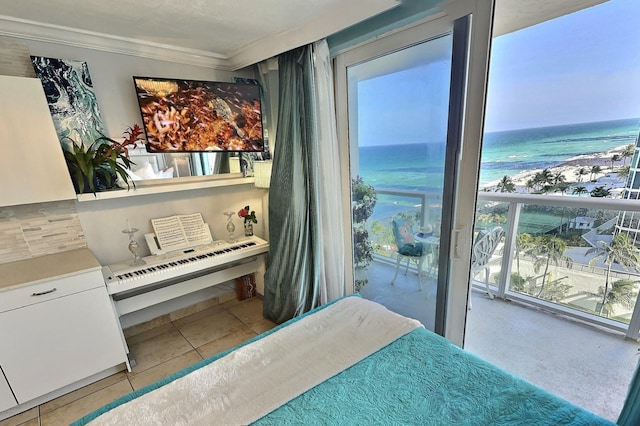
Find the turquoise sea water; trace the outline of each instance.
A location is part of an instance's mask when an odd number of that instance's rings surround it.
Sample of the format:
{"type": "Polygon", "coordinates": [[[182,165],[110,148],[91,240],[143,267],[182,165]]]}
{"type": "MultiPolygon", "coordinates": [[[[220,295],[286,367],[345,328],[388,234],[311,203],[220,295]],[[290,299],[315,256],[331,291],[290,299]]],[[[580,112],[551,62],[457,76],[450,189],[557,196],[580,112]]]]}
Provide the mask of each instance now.
{"type": "MultiPolygon", "coordinates": [[[[513,176],[521,172],[555,166],[575,156],[604,152],[619,146],[635,143],[640,127],[640,119],[624,119],[612,121],[576,124],[488,133],[484,135],[481,165],[480,186],[486,186],[506,175],[513,176]]],[[[445,150],[444,141],[440,143],[402,144],[380,146],[360,147],[358,170],[365,182],[379,189],[397,189],[439,193],[442,189],[445,150]]],[[[381,205],[375,210],[391,208],[381,205]]],[[[376,212],[377,217],[383,212],[376,212]]],[[[387,201],[383,197],[382,204],[387,201]]]]}
{"type": "MultiPolygon", "coordinates": [[[[485,134],[482,153],[480,183],[482,187],[506,175],[514,176],[519,172],[555,166],[575,156],[604,152],[619,146],[635,143],[640,127],[640,119],[626,119],[613,121],[577,124],[489,133],[485,134]]],[[[445,149],[443,143],[404,144],[364,147],[359,147],[359,173],[367,183],[380,188],[417,190],[428,191],[441,189],[445,149]]]]}

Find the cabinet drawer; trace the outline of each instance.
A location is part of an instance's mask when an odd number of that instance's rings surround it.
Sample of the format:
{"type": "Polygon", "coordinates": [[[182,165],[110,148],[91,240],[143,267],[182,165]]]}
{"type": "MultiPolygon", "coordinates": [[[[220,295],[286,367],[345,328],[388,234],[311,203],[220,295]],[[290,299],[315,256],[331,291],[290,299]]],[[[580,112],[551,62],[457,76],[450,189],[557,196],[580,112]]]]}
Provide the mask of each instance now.
{"type": "Polygon", "coordinates": [[[89,290],[0,314],[0,364],[17,401],[22,404],[110,368],[120,365],[126,361],[126,355],[119,328],[106,288],[102,287],[89,290]]]}
{"type": "Polygon", "coordinates": [[[10,290],[5,291],[0,293],[0,312],[3,312],[69,295],[94,288],[105,286],[103,278],[99,269],[94,271],[83,272],[76,275],[47,280],[36,284],[26,285],[10,290]]]}

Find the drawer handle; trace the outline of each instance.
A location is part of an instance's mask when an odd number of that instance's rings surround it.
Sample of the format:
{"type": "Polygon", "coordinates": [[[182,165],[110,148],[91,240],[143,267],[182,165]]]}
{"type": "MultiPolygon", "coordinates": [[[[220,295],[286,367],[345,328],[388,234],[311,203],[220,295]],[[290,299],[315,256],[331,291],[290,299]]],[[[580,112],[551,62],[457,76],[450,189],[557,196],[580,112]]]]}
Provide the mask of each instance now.
{"type": "Polygon", "coordinates": [[[40,296],[52,293],[58,290],[56,289],[58,288],[53,288],[51,289],[46,291],[40,292],[35,292],[31,295],[34,296],[40,296]]]}

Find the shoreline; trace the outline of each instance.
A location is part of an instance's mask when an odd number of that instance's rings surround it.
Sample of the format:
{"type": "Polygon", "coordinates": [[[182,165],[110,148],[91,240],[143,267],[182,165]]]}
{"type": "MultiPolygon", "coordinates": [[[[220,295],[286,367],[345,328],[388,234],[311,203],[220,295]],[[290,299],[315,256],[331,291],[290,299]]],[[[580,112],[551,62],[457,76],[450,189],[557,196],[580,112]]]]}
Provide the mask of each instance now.
{"type": "MultiPolygon", "coordinates": [[[[598,186],[602,186],[610,191],[612,197],[617,197],[621,195],[624,189],[626,182],[626,177],[619,178],[616,172],[628,163],[630,159],[623,159],[621,155],[628,145],[627,144],[602,152],[584,155],[579,155],[568,159],[555,166],[546,168],[553,174],[560,173],[564,176],[566,182],[570,187],[583,186],[589,191],[598,186]],[[590,181],[591,173],[584,175],[583,181],[578,181],[576,173],[580,168],[584,168],[590,172],[591,167],[596,165],[601,167],[601,171],[594,178],[595,181],[590,181]],[[616,154],[621,156],[621,160],[612,165],[611,157],[616,154]]],[[[535,169],[520,172],[513,176],[510,176],[516,188],[515,193],[534,193],[526,187],[526,182],[544,169],[535,169]]],[[[493,192],[497,192],[501,191],[497,187],[498,181],[492,181],[480,187],[480,191],[493,192]]],[[[547,195],[563,195],[559,192],[552,192],[547,195]]],[[[566,195],[571,195],[571,191],[567,191],[566,195]]]]}

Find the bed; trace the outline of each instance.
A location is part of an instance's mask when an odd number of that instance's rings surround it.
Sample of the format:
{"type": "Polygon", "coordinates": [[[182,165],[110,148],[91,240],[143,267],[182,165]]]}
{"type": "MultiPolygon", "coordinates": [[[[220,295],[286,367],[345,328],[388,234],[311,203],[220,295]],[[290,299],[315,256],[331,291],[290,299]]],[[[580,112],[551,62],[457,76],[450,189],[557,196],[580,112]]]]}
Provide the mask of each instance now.
{"type": "Polygon", "coordinates": [[[374,424],[567,425],[608,425],[612,423],[557,397],[462,350],[441,337],[424,329],[417,321],[395,314],[378,304],[356,296],[348,296],[288,322],[233,349],[200,362],[161,381],[123,397],[77,421],[73,425],[168,425],[255,424],[259,425],[306,424],[374,424]]]}

